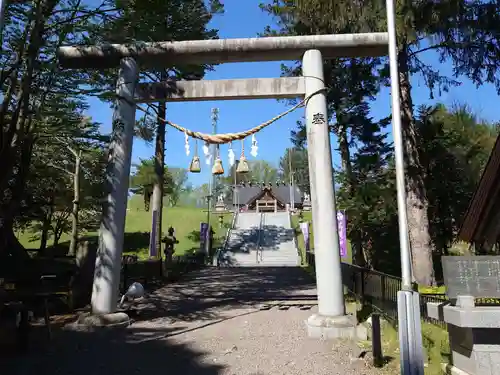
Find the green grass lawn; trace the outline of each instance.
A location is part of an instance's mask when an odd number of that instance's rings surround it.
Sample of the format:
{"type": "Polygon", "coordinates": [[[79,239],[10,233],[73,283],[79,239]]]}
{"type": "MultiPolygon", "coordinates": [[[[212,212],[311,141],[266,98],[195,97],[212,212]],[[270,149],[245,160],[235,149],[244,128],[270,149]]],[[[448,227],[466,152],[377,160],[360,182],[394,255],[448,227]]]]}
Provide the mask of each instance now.
{"type": "MultiPolygon", "coordinates": [[[[447,362],[449,355],[449,344],[447,331],[437,326],[422,321],[422,332],[425,355],[425,374],[430,375],[437,375],[442,373],[440,366],[442,362],[447,362]]],[[[390,362],[380,370],[380,374],[394,374],[399,373],[399,343],[397,330],[391,324],[384,324],[382,332],[382,342],[384,355],[393,358],[390,362]]],[[[292,225],[296,232],[297,242],[304,259],[305,255],[305,246],[303,236],[299,226],[300,220],[298,216],[292,216],[292,225]]],[[[428,287],[420,286],[419,293],[425,293],[436,294],[445,292],[445,287],[428,287]]],[[[311,249],[313,249],[313,239],[312,216],[311,212],[304,212],[302,220],[310,222],[310,233],[311,249]]],[[[350,262],[352,258],[352,251],[350,243],[348,241],[348,256],[342,259],[343,262],[350,262]]],[[[308,272],[313,274],[314,270],[312,266],[305,266],[308,272]]],[[[366,345],[370,346],[369,341],[366,345]]]]}
{"type": "MultiPolygon", "coordinates": [[[[449,361],[450,353],[448,334],[446,330],[428,323],[422,321],[422,338],[424,350],[424,373],[427,375],[442,375],[441,364],[449,361]]],[[[392,359],[384,367],[380,369],[380,374],[400,374],[400,349],[397,329],[388,323],[385,323],[382,328],[381,336],[383,355],[392,359]]],[[[371,346],[371,342],[366,343],[367,349],[371,346]]]]}
{"type": "MultiPolygon", "coordinates": [[[[182,255],[199,249],[199,231],[201,222],[206,222],[207,218],[207,214],[206,210],[194,207],[164,207],[163,212],[162,232],[164,236],[171,225],[176,229],[176,236],[179,242],[176,246],[175,251],[176,255],[182,255]]],[[[141,258],[148,258],[149,235],[151,227],[151,212],[145,212],[142,196],[134,196],[129,199],[127,215],[126,220],[124,253],[129,254],[136,254],[141,258]]],[[[219,215],[211,214],[211,224],[216,232],[215,237],[215,247],[224,239],[227,229],[231,222],[232,218],[232,214],[225,214],[223,226],[221,229],[219,222],[219,215]]],[[[35,238],[36,233],[26,232],[17,234],[20,241],[26,248],[35,250],[39,248],[40,241],[35,238]]],[[[97,241],[97,232],[80,233],[81,238],[91,241],[97,241]]],[[[65,233],[60,240],[61,247],[69,244],[69,236],[65,233]]],[[[49,240],[49,246],[53,243],[49,240]]]]}

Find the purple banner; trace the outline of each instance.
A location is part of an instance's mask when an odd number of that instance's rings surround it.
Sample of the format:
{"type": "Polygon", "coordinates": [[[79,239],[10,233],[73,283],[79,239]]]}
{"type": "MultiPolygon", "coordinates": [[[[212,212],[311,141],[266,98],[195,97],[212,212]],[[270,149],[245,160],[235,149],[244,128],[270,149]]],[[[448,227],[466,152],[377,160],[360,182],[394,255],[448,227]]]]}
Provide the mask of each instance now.
{"type": "Polygon", "coordinates": [[[303,236],[305,247],[306,252],[308,252],[310,251],[310,247],[309,228],[309,222],[303,222],[299,224],[301,225],[300,226],[303,236]]]}
{"type": "Polygon", "coordinates": [[[207,238],[208,232],[208,223],[206,223],[202,222],[201,224],[200,222],[200,243],[203,245],[205,242],[207,238]]]}
{"type": "Polygon", "coordinates": [[[346,216],[345,211],[337,211],[338,233],[339,236],[340,254],[341,257],[346,257],[347,255],[347,239],[346,216]]]}
{"type": "Polygon", "coordinates": [[[156,246],[156,239],[157,237],[156,228],[158,213],[155,209],[152,213],[152,226],[150,234],[150,236],[149,253],[150,257],[156,257],[158,256],[156,246]]]}

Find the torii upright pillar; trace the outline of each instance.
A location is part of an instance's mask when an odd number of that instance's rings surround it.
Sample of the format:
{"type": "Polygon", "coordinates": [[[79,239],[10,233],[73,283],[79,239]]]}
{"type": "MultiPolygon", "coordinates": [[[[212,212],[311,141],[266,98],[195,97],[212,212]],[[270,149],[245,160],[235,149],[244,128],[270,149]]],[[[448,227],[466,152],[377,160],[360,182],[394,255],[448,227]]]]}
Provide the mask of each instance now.
{"type": "Polygon", "coordinates": [[[108,164],[106,175],[107,194],[104,204],[99,233],[99,247],[97,252],[91,303],[93,314],[107,314],[114,313],[117,308],[121,269],[121,263],[124,241],[124,235],[131,163],[132,147],[134,132],[136,107],[134,101],[135,88],[138,82],[138,69],[136,61],[132,58],[123,58],[120,63],[119,73],[116,85],[116,102],[113,117],[112,139],[109,151],[108,164]]]}
{"type": "Polygon", "coordinates": [[[318,301],[318,313],[311,316],[306,322],[309,336],[326,338],[349,337],[357,336],[357,322],[345,313],[345,305],[343,291],[339,238],[337,229],[336,205],[332,165],[330,137],[328,129],[328,120],[322,55],[320,50],[307,50],[303,57],[302,69],[305,82],[306,97],[313,95],[306,103],[306,124],[308,148],[309,165],[312,172],[310,181],[313,212],[313,221],[316,277],[318,301]]]}

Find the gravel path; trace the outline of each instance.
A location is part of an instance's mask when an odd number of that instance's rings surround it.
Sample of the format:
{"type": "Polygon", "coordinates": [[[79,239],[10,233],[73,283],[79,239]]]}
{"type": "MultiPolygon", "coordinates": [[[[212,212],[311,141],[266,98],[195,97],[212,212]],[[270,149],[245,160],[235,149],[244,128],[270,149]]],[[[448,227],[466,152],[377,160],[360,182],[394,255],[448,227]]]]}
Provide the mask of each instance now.
{"type": "Polygon", "coordinates": [[[134,314],[135,322],[127,329],[89,333],[66,330],[57,332],[55,337],[45,351],[9,363],[0,361],[0,374],[19,375],[165,375],[169,374],[190,375],[278,375],[315,374],[369,375],[377,373],[358,358],[360,351],[355,344],[347,342],[327,342],[307,338],[304,321],[315,309],[315,288],[306,274],[300,269],[267,267],[258,269],[207,269],[191,274],[181,282],[168,285],[156,291],[137,307],[134,314]]]}

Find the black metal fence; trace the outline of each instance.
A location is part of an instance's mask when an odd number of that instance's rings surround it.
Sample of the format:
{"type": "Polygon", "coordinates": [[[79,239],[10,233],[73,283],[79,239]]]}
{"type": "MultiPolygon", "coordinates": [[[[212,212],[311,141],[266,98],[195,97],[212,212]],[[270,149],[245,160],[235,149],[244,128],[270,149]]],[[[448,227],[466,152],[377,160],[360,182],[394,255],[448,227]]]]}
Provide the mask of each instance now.
{"type": "MultiPolygon", "coordinates": [[[[396,323],[398,311],[397,306],[397,294],[402,288],[402,278],[381,272],[345,263],[342,263],[342,275],[343,283],[350,293],[361,301],[370,305],[381,313],[388,319],[396,323]]],[[[420,306],[421,316],[424,321],[440,326],[444,328],[446,326],[444,322],[429,317],[427,313],[427,302],[446,302],[448,300],[445,294],[420,294],[420,306]]],[[[314,266],[314,253],[308,253],[306,256],[307,264],[314,266]]]]}
{"type": "Polygon", "coordinates": [[[173,279],[182,274],[201,267],[205,264],[205,255],[202,253],[179,256],[174,256],[171,263],[165,265],[163,259],[158,259],[140,260],[128,258],[122,262],[121,283],[122,294],[123,294],[132,282],[140,282],[146,286],[151,285],[158,282],[162,282],[166,279],[173,279]]]}

